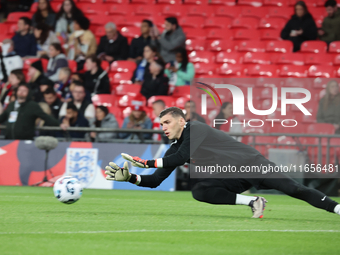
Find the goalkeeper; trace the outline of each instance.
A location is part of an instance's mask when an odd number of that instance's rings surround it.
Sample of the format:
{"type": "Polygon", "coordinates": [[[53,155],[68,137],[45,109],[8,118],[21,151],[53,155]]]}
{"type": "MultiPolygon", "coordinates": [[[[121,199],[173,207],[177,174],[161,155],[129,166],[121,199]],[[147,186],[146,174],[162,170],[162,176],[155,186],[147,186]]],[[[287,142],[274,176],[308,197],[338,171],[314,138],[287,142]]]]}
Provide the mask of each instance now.
{"type": "MultiPolygon", "coordinates": [[[[164,110],[160,113],[160,123],[166,136],[170,139],[174,141],[163,157],[153,160],[145,160],[122,153],[123,158],[131,162],[135,166],[143,168],[153,167],[158,169],[151,175],[138,175],[129,173],[128,164],[126,161],[122,169],[112,161],[106,168],[107,180],[126,181],[139,186],[154,188],[161,184],[172,172],[177,167],[187,163],[192,163],[198,165],[226,165],[226,162],[232,166],[236,166],[238,170],[242,166],[250,166],[271,165],[275,167],[274,163],[268,160],[252,147],[237,141],[227,134],[200,122],[186,122],[182,110],[176,107],[171,107],[164,110]]],[[[268,176],[258,176],[254,173],[244,178],[213,178],[192,179],[195,183],[192,187],[192,192],[193,198],[199,201],[214,204],[245,205],[251,207],[253,214],[252,218],[262,218],[266,200],[262,197],[247,196],[239,194],[253,187],[260,189],[276,189],[292,197],[303,200],[314,206],[340,215],[340,205],[322,193],[314,189],[309,188],[282,174],[275,173],[278,178],[268,178],[268,176]]]]}

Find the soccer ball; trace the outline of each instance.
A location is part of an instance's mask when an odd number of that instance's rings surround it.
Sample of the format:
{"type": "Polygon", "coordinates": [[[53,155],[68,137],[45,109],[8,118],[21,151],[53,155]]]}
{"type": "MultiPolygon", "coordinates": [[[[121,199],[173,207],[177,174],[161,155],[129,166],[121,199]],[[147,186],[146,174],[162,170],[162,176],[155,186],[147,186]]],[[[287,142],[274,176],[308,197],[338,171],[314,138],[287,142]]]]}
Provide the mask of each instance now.
{"type": "Polygon", "coordinates": [[[71,176],[66,176],[59,178],[55,183],[53,188],[54,194],[54,195],[59,201],[67,204],[71,204],[74,203],[79,200],[82,194],[82,190],[83,190],[81,183],[75,178],[71,176]]]}

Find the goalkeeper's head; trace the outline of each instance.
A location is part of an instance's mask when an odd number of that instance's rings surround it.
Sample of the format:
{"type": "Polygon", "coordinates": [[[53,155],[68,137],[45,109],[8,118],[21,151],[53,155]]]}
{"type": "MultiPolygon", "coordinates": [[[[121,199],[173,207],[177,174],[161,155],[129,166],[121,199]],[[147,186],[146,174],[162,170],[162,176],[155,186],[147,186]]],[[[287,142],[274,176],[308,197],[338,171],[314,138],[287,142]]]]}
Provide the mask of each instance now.
{"type": "Polygon", "coordinates": [[[180,108],[176,107],[171,107],[166,109],[161,112],[159,117],[160,119],[160,124],[162,127],[162,129],[167,137],[171,140],[174,139],[179,139],[181,136],[183,130],[186,123],[185,116],[183,112],[180,108]]]}

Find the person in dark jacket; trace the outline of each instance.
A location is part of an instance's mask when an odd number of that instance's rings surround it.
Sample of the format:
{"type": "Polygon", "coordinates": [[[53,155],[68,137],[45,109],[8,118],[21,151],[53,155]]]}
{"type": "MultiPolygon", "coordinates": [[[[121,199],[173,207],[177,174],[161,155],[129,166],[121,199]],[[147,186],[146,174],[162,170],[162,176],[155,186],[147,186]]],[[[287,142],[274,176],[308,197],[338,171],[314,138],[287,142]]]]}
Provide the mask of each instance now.
{"type": "Polygon", "coordinates": [[[33,62],[29,68],[28,73],[29,78],[30,76],[30,80],[28,84],[32,90],[34,101],[39,102],[43,99],[43,92],[48,88],[46,87],[52,86],[54,85],[52,81],[47,78],[44,74],[41,60],[40,60],[33,62]]]}
{"type": "Polygon", "coordinates": [[[104,71],[101,67],[101,62],[94,53],[86,58],[85,67],[87,71],[85,74],[84,79],[84,86],[87,91],[92,95],[99,94],[109,94],[111,93],[110,88],[110,84],[108,76],[106,71],[104,71]]]}
{"type": "Polygon", "coordinates": [[[33,140],[35,128],[35,123],[37,118],[44,120],[45,126],[58,126],[59,124],[57,120],[43,112],[40,106],[35,102],[30,99],[30,90],[29,86],[25,84],[21,84],[18,88],[17,93],[17,100],[10,103],[6,109],[0,116],[0,123],[6,122],[6,128],[5,135],[6,139],[33,140]]]}
{"type": "Polygon", "coordinates": [[[186,113],[185,116],[186,121],[199,121],[203,123],[206,123],[205,119],[196,112],[196,105],[194,101],[193,101],[190,100],[185,103],[185,109],[186,113]]]}
{"type": "Polygon", "coordinates": [[[105,60],[109,62],[112,62],[118,60],[125,60],[128,58],[129,54],[129,47],[128,43],[127,38],[123,36],[118,32],[115,24],[111,22],[108,22],[105,26],[106,35],[101,37],[96,53],[100,59],[105,60]]]}
{"type": "Polygon", "coordinates": [[[46,89],[43,94],[44,98],[44,103],[45,101],[48,105],[51,111],[51,115],[53,115],[55,119],[58,119],[59,117],[59,112],[62,105],[62,103],[57,94],[55,90],[51,87],[50,87],[46,89]]]}
{"type": "Polygon", "coordinates": [[[54,28],[55,23],[56,19],[56,15],[51,6],[50,2],[47,0],[39,0],[38,2],[38,6],[37,10],[32,17],[32,25],[34,26],[39,23],[43,23],[47,25],[52,29],[54,28]]]}
{"type": "Polygon", "coordinates": [[[147,100],[148,99],[152,96],[161,95],[166,95],[168,94],[169,84],[168,85],[169,79],[165,76],[164,71],[164,67],[163,62],[159,61],[160,60],[156,60],[152,62],[151,63],[149,68],[151,75],[152,76],[145,77],[145,79],[142,85],[141,92],[141,94],[145,96],[147,100]]]}
{"type": "Polygon", "coordinates": [[[49,57],[50,57],[47,68],[46,76],[51,80],[56,83],[59,79],[59,73],[61,69],[61,68],[68,67],[68,62],[66,57],[62,52],[62,48],[60,44],[61,43],[51,43],[49,47],[49,57]]]}
{"type": "Polygon", "coordinates": [[[32,33],[30,33],[31,24],[31,20],[29,18],[25,17],[21,17],[18,21],[17,26],[18,26],[18,30],[12,39],[14,43],[14,49],[17,54],[22,57],[29,56],[36,56],[37,52],[37,43],[35,37],[32,33]]]}
{"type": "Polygon", "coordinates": [[[151,40],[150,34],[150,30],[153,26],[153,23],[149,20],[144,20],[142,21],[141,26],[141,36],[137,38],[135,38],[131,41],[129,57],[129,60],[134,61],[141,61],[143,58],[143,54],[144,48],[145,46],[150,44],[151,40]]]}
{"type": "Polygon", "coordinates": [[[340,40],[340,10],[338,10],[337,6],[337,2],[334,0],[327,0],[324,5],[328,14],[328,16],[324,18],[321,29],[318,30],[318,35],[319,33],[320,40],[324,41],[329,44],[330,43],[334,41],[340,40]]]}
{"type": "Polygon", "coordinates": [[[295,13],[288,22],[285,26],[281,32],[281,39],[288,40],[292,41],[294,46],[293,51],[295,52],[300,50],[300,47],[303,42],[309,40],[317,40],[317,28],[314,20],[312,16],[309,12],[306,5],[304,1],[298,1],[295,5],[295,13]]]}

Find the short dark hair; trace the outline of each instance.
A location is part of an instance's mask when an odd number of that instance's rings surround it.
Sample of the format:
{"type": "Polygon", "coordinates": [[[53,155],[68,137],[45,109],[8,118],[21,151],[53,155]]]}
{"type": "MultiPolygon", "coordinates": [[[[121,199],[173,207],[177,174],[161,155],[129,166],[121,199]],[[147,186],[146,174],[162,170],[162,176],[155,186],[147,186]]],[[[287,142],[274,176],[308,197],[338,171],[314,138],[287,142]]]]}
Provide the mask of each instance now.
{"type": "Polygon", "coordinates": [[[83,83],[81,81],[77,80],[74,80],[70,83],[73,84],[76,86],[79,86],[84,87],[83,83]]]}
{"type": "Polygon", "coordinates": [[[104,112],[105,116],[109,113],[109,112],[108,108],[102,105],[98,106],[97,108],[104,112]]]}
{"type": "Polygon", "coordinates": [[[21,83],[25,83],[25,76],[22,70],[23,69],[17,69],[13,70],[9,73],[15,75],[20,82],[21,83]]]}
{"type": "Polygon", "coordinates": [[[60,43],[54,42],[56,43],[51,43],[50,46],[51,46],[61,53],[62,53],[62,48],[60,43]]]}
{"type": "Polygon", "coordinates": [[[147,19],[145,19],[141,22],[143,23],[147,23],[149,27],[153,27],[153,22],[147,19]]]}
{"type": "Polygon", "coordinates": [[[162,105],[165,109],[166,105],[165,102],[163,100],[159,99],[157,100],[152,103],[153,105],[158,103],[161,104],[162,104],[162,105]]]}
{"type": "Polygon", "coordinates": [[[89,59],[94,63],[96,63],[98,68],[100,68],[101,64],[101,60],[98,58],[96,54],[91,54],[85,58],[87,59],[85,60],[89,59]]]}
{"type": "Polygon", "coordinates": [[[25,24],[26,25],[27,25],[31,26],[32,24],[32,22],[30,18],[23,16],[19,18],[19,20],[23,20],[25,24]]]}
{"type": "Polygon", "coordinates": [[[337,6],[337,2],[334,0],[327,0],[324,5],[324,7],[333,7],[333,8],[337,6]]]}
{"type": "Polygon", "coordinates": [[[178,25],[178,21],[176,17],[167,17],[165,20],[173,25],[176,25],[176,28],[178,28],[179,24],[178,25]]]}
{"type": "Polygon", "coordinates": [[[57,94],[53,87],[49,86],[43,93],[44,95],[51,94],[56,95],[57,94]]]}
{"type": "Polygon", "coordinates": [[[190,100],[189,99],[186,103],[186,104],[189,103],[193,103],[194,106],[196,106],[196,103],[194,101],[190,100]]]}
{"type": "Polygon", "coordinates": [[[24,83],[20,83],[17,88],[18,88],[22,86],[26,87],[29,91],[30,90],[30,86],[28,84],[24,83]]]}
{"type": "Polygon", "coordinates": [[[73,102],[69,102],[67,105],[67,109],[72,109],[74,111],[78,112],[78,109],[73,102]]]}
{"type": "Polygon", "coordinates": [[[84,16],[80,15],[75,15],[77,16],[73,17],[73,21],[75,21],[79,25],[81,29],[86,30],[88,30],[90,26],[90,22],[89,19],[84,16]]]}
{"type": "Polygon", "coordinates": [[[176,107],[170,107],[166,109],[161,112],[159,118],[161,118],[166,115],[169,114],[173,115],[171,116],[174,117],[183,117],[181,118],[185,119],[185,116],[183,112],[180,108],[176,107]]]}

